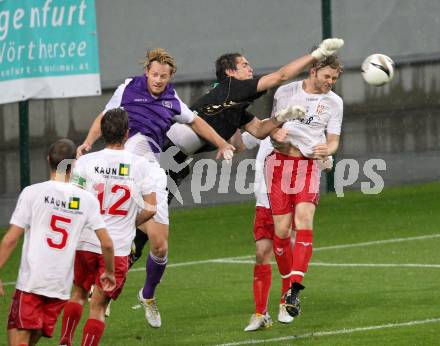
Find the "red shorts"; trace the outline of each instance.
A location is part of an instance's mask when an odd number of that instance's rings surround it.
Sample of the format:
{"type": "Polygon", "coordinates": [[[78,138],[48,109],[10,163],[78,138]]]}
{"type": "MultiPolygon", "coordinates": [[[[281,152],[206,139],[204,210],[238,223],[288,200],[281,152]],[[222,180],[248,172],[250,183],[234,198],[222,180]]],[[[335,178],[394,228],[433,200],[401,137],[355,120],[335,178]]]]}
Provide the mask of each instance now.
{"type": "MultiPolygon", "coordinates": [[[[77,250],[75,255],[74,272],[74,284],[83,288],[87,291],[90,291],[92,284],[102,288],[99,278],[104,271],[105,267],[104,260],[102,254],[95,253],[89,251],[77,250]]],[[[112,291],[106,292],[104,293],[115,301],[121,292],[126,280],[126,276],[129,268],[128,265],[128,256],[115,256],[114,259],[116,286],[112,291]]]]}
{"type": "MultiPolygon", "coordinates": [[[[263,239],[268,239],[273,240],[274,232],[274,224],[271,209],[266,208],[261,206],[256,206],[254,224],[254,240],[257,241],[263,239]]],[[[295,228],[294,218],[292,218],[292,229],[296,229],[295,228]]],[[[294,216],[294,209],[291,209],[292,215],[294,216]]]]}
{"type": "Polygon", "coordinates": [[[11,329],[42,330],[43,336],[48,337],[52,337],[54,328],[58,317],[67,301],[62,299],[46,297],[46,296],[26,292],[16,289],[13,296],[9,313],[7,329],[11,329]]]}
{"type": "Polygon", "coordinates": [[[273,239],[274,231],[274,226],[272,214],[271,210],[260,206],[256,206],[254,224],[254,237],[255,241],[263,239],[273,239]]]}
{"type": "Polygon", "coordinates": [[[301,202],[310,202],[318,206],[319,198],[320,171],[316,160],[299,157],[290,156],[276,152],[274,152],[266,158],[265,165],[265,177],[268,190],[268,195],[271,208],[273,215],[282,215],[291,212],[292,207],[301,202]]]}

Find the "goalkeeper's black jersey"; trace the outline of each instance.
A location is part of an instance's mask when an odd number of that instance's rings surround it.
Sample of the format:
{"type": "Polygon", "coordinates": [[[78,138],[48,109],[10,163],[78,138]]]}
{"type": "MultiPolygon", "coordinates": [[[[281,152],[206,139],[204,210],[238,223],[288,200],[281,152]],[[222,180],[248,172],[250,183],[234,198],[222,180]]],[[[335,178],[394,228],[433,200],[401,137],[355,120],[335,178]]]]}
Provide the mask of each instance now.
{"type": "MultiPolygon", "coordinates": [[[[206,94],[197,100],[190,108],[206,121],[210,126],[214,128],[223,139],[229,140],[239,128],[250,122],[255,117],[245,109],[255,100],[266,92],[257,92],[258,78],[246,80],[238,80],[232,77],[228,77],[218,83],[206,94]]],[[[216,149],[208,144],[198,151],[200,152],[216,149]]]]}

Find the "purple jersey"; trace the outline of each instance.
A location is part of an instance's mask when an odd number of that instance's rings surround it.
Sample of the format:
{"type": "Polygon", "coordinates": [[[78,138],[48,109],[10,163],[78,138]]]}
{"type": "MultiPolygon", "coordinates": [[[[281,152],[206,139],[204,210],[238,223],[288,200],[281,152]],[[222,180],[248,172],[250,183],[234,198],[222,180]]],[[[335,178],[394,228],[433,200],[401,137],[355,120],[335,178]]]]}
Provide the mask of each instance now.
{"type": "Polygon", "coordinates": [[[130,137],[138,133],[142,134],[154,141],[157,145],[150,145],[154,153],[158,152],[159,148],[163,148],[165,136],[173,122],[186,123],[192,122],[194,118],[194,113],[182,102],[171,84],[168,84],[165,90],[157,97],[152,96],[147,88],[147,77],[144,75],[139,76],[127,79],[124,84],[120,85],[106,106],[105,111],[115,108],[122,107],[127,111],[129,122],[129,135],[130,137]]]}

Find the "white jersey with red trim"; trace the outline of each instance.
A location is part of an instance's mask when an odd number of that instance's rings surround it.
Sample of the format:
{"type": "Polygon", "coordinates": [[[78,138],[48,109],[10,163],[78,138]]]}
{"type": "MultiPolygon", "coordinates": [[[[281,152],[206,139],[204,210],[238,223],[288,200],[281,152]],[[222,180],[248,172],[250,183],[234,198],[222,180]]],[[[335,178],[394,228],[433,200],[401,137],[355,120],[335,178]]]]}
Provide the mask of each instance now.
{"type": "Polygon", "coordinates": [[[93,195],[74,185],[67,183],[55,181],[48,181],[26,187],[21,193],[14,212],[9,223],[25,229],[22,254],[16,288],[23,291],[60,299],[69,299],[73,280],[73,269],[75,252],[81,235],[85,229],[94,230],[105,228],[105,224],[99,212],[99,204],[93,195]]]}
{"type": "Polygon", "coordinates": [[[267,188],[265,178],[264,170],[266,157],[274,150],[270,137],[267,137],[263,140],[261,140],[259,149],[256,158],[255,182],[254,185],[254,192],[256,200],[256,206],[260,206],[269,209],[270,207],[267,192],[267,188]]]}
{"type": "Polygon", "coordinates": [[[272,112],[272,116],[279,110],[284,109],[291,105],[302,105],[306,111],[305,119],[289,121],[282,126],[288,130],[288,140],[292,146],[298,148],[305,157],[313,157],[313,147],[319,144],[326,143],[326,133],[340,135],[343,116],[343,102],[341,97],[331,91],[325,94],[314,94],[306,93],[303,88],[303,81],[297,81],[281,86],[276,92],[274,96],[274,103],[272,112]]]}
{"type": "Polygon", "coordinates": [[[256,206],[260,206],[266,208],[270,208],[269,202],[267,194],[267,190],[264,173],[265,159],[274,149],[269,136],[262,140],[259,139],[247,132],[242,132],[242,139],[243,143],[247,149],[251,149],[259,145],[259,149],[256,157],[255,166],[254,193],[256,200],[256,206]]]}
{"type": "MultiPolygon", "coordinates": [[[[102,214],[109,234],[113,241],[114,245],[115,256],[127,256],[130,252],[131,244],[135,234],[135,221],[137,213],[144,208],[143,196],[154,192],[156,180],[162,178],[163,171],[155,162],[151,163],[145,158],[131,153],[125,150],[116,150],[107,148],[100,151],[81,156],[76,162],[74,167],[73,182],[84,187],[95,194],[99,201],[102,214]]],[[[101,253],[101,247],[95,234],[85,232],[77,249],[98,253],[101,253]]]]}

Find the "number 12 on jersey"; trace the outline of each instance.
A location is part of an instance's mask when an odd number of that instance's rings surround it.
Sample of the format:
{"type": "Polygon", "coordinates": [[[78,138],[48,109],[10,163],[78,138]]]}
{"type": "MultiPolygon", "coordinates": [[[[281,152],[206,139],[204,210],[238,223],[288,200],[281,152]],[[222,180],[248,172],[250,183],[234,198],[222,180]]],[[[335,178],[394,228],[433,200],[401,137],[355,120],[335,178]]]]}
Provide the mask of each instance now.
{"type": "Polygon", "coordinates": [[[100,210],[101,214],[115,215],[124,216],[128,214],[128,210],[123,208],[123,204],[130,199],[131,195],[130,188],[125,185],[121,185],[117,184],[110,187],[112,188],[106,190],[106,183],[98,183],[93,186],[94,190],[98,193],[97,195],[100,205],[100,210]],[[104,209],[104,204],[105,198],[107,193],[115,194],[119,194],[119,198],[114,202],[106,209],[104,209]]]}

